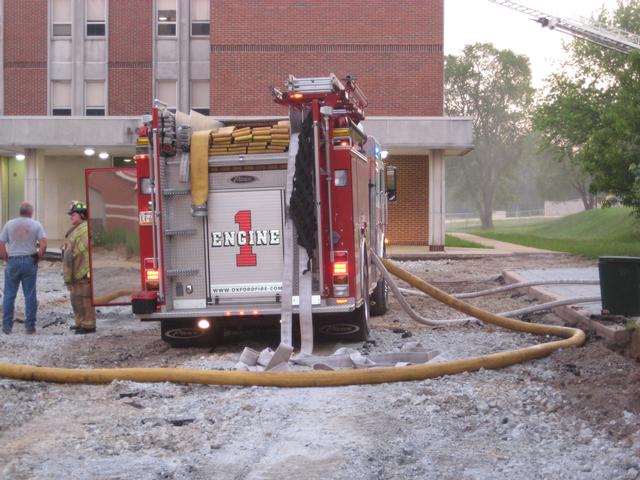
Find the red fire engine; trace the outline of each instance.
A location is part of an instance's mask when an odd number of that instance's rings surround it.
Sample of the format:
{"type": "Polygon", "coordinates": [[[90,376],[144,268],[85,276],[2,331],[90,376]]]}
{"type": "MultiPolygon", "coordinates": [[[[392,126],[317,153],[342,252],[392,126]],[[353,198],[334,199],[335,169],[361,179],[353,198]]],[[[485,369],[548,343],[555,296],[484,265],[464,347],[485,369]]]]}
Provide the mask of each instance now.
{"type": "MultiPolygon", "coordinates": [[[[160,320],[163,340],[174,346],[213,343],[224,328],[252,326],[281,321],[287,314],[294,319],[312,316],[314,334],[344,340],[359,341],[367,339],[369,315],[382,315],[387,309],[387,286],[372,263],[370,250],[383,257],[385,253],[385,229],[387,221],[387,202],[395,198],[395,171],[384,165],[380,145],[361,128],[367,101],[353,78],[338,79],[334,74],[327,77],[301,78],[290,76],[283,91],[273,88],[274,101],[288,108],[288,118],[257,118],[215,122],[170,111],[158,101],[138,132],[139,153],[135,157],[140,288],[131,296],[133,313],[143,320],[160,320]],[[205,128],[197,127],[197,120],[205,120],[205,128]]],[[[103,227],[108,218],[96,216],[106,195],[95,191],[94,185],[110,183],[87,172],[90,226],[93,236],[95,226],[103,227]]],[[[92,251],[93,279],[101,277],[92,251]]],[[[104,174],[122,176],[122,169],[111,169],[104,174]]]]}

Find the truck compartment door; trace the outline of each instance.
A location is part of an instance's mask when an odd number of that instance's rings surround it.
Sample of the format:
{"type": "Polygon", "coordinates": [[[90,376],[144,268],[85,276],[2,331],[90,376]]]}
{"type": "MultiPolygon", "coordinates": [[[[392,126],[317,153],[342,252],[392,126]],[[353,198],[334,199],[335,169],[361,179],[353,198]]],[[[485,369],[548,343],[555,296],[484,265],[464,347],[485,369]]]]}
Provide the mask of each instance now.
{"type": "Polygon", "coordinates": [[[131,293],[140,289],[139,231],[137,178],[135,168],[121,168],[87,169],[85,173],[86,183],[86,195],[88,207],[88,223],[90,240],[89,250],[90,254],[92,305],[126,305],[131,303],[131,293]]]}
{"type": "Polygon", "coordinates": [[[211,296],[216,303],[260,297],[267,301],[275,301],[282,291],[283,247],[282,237],[283,227],[283,190],[278,188],[253,191],[232,190],[211,192],[209,200],[208,243],[210,263],[210,288],[211,296]]]}

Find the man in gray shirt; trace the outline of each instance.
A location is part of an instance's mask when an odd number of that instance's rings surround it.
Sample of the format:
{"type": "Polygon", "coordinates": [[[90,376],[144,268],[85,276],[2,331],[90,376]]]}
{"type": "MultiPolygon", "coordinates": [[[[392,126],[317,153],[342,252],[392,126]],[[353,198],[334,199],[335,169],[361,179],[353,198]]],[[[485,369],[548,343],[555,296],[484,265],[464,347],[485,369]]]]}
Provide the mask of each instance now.
{"type": "Polygon", "coordinates": [[[21,283],[25,299],[25,327],[27,335],[35,333],[37,307],[36,284],[38,261],[45,253],[47,244],[46,235],[42,226],[38,221],[32,219],[33,205],[25,201],[20,206],[20,216],[8,221],[0,233],[0,257],[6,261],[4,280],[3,315],[3,322],[2,329],[5,334],[10,334],[13,326],[14,306],[18,289],[21,283]]]}

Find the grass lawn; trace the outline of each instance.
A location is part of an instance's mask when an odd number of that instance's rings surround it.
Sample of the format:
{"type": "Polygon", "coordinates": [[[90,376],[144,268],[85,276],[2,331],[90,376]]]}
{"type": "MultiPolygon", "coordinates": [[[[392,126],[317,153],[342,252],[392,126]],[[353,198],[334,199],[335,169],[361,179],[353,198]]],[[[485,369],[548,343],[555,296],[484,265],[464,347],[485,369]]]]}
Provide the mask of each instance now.
{"type": "Polygon", "coordinates": [[[445,247],[454,247],[475,248],[493,248],[488,246],[482,245],[478,243],[462,239],[446,234],[445,237],[445,247]]]}
{"type": "Polygon", "coordinates": [[[629,256],[640,257],[640,220],[630,215],[631,210],[627,208],[609,208],[588,211],[555,219],[529,220],[525,223],[507,222],[496,222],[494,230],[485,230],[475,227],[457,229],[461,231],[498,240],[532,247],[575,254],[591,258],[602,256],[629,256]]]}

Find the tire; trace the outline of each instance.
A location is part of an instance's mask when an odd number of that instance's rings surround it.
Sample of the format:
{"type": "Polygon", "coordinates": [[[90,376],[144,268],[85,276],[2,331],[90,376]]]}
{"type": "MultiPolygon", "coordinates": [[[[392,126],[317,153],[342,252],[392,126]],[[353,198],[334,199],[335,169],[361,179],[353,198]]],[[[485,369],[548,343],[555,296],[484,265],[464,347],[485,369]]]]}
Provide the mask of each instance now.
{"type": "Polygon", "coordinates": [[[360,307],[350,313],[338,315],[326,316],[320,316],[314,320],[315,331],[314,335],[322,339],[326,339],[331,341],[354,342],[361,342],[366,341],[369,337],[369,325],[370,311],[368,285],[369,285],[368,270],[368,258],[366,246],[364,246],[362,255],[363,261],[361,266],[362,290],[362,297],[364,301],[360,307]]]}
{"type": "Polygon", "coordinates": [[[385,279],[381,278],[378,282],[370,298],[370,302],[371,306],[370,312],[372,316],[380,316],[385,314],[388,310],[388,287],[385,279]]]}
{"type": "Polygon", "coordinates": [[[362,306],[351,313],[351,324],[358,329],[348,337],[345,341],[358,342],[365,342],[369,337],[369,323],[370,311],[369,302],[365,301],[362,306]]]}
{"type": "Polygon", "coordinates": [[[338,315],[324,316],[320,316],[314,320],[314,336],[319,339],[327,341],[354,342],[361,342],[367,340],[369,336],[369,330],[367,313],[369,310],[367,302],[351,313],[338,315]]]}
{"type": "Polygon", "coordinates": [[[362,305],[351,313],[332,318],[332,321],[326,321],[319,325],[318,333],[323,337],[346,342],[361,342],[366,341],[369,337],[369,329],[370,307],[368,287],[369,283],[367,250],[365,245],[363,250],[361,270],[362,286],[362,295],[363,301],[362,305]]]}
{"type": "MultiPolygon", "coordinates": [[[[373,292],[370,297],[371,307],[371,316],[382,316],[388,311],[389,297],[389,288],[385,278],[381,275],[373,292]]],[[[386,258],[386,248],[383,248],[382,258],[386,258]]]]}
{"type": "Polygon", "coordinates": [[[222,340],[224,333],[223,328],[213,325],[207,330],[204,331],[196,327],[196,319],[188,319],[173,319],[161,320],[161,336],[162,340],[174,348],[197,347],[213,347],[222,340]]]}

